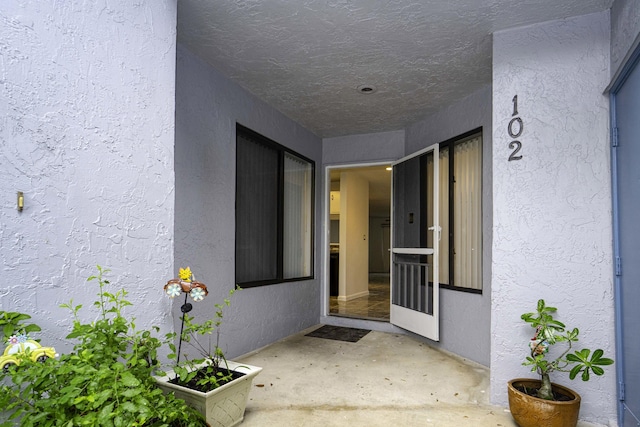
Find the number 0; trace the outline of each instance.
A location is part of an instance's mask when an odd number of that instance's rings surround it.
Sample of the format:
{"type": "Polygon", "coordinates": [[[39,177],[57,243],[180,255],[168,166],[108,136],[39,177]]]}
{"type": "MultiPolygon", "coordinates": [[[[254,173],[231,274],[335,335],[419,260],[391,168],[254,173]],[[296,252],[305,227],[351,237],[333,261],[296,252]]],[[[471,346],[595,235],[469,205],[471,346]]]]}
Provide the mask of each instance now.
{"type": "Polygon", "coordinates": [[[508,132],[511,138],[518,138],[522,133],[524,128],[522,119],[518,117],[514,117],[509,123],[508,128],[508,132]],[[516,132],[513,131],[513,125],[514,123],[518,123],[518,131],[516,132]]]}

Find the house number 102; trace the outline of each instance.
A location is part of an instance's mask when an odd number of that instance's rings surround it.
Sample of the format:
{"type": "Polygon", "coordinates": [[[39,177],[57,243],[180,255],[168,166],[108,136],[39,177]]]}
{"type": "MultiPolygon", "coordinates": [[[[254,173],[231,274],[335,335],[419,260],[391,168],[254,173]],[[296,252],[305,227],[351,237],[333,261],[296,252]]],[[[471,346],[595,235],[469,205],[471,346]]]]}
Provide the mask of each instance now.
{"type": "Polygon", "coordinates": [[[519,138],[522,134],[524,129],[524,125],[522,119],[518,115],[518,97],[519,96],[515,95],[512,100],[513,106],[513,111],[512,118],[509,123],[507,129],[509,136],[514,139],[514,140],[509,143],[509,148],[513,150],[509,156],[508,161],[518,160],[522,159],[522,155],[517,155],[522,147],[522,143],[515,138],[519,138]]]}

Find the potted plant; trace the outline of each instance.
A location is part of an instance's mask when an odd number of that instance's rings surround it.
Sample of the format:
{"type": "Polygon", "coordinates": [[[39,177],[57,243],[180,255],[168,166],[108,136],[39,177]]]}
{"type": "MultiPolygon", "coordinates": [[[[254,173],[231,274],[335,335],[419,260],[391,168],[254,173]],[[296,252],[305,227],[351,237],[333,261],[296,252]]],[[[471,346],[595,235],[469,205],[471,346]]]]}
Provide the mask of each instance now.
{"type": "Polygon", "coordinates": [[[16,359],[0,372],[0,409],[0,426],[44,427],[61,425],[115,427],[151,426],[158,427],[204,426],[205,422],[201,415],[173,395],[165,395],[157,386],[151,375],[159,366],[156,355],[162,341],[154,337],[152,331],[136,329],[134,319],[125,317],[124,309],[132,304],[126,300],[127,292],[123,289],[112,294],[105,287],[110,283],[102,275],[108,271],[98,266],[98,275],[90,277],[88,281],[97,280],[99,285],[98,300],[93,304],[99,311],[94,322],[85,323],[77,316],[82,306],[71,303],[61,305],[70,310],[74,319],[71,333],[66,337],[76,342],[71,353],[58,355],[53,351],[46,352],[27,335],[41,330],[39,326],[27,323],[30,315],[14,312],[0,312],[0,324],[9,347],[21,349],[10,355],[16,359]]]}
{"type": "MultiPolygon", "coordinates": [[[[219,345],[219,333],[223,317],[223,308],[230,305],[230,299],[225,297],[224,304],[215,304],[216,311],[214,318],[199,324],[188,313],[194,308],[188,301],[188,295],[196,302],[203,300],[209,294],[206,285],[194,279],[191,269],[187,267],[179,270],[179,278],[169,280],[164,287],[166,294],[172,298],[183,295],[185,299],[181,309],[181,330],[179,336],[174,333],[166,335],[171,352],[169,358],[176,361],[173,369],[155,377],[159,385],[164,391],[184,400],[203,415],[211,427],[224,427],[235,426],[243,421],[247,401],[253,379],[263,368],[228,361],[219,345]],[[197,352],[197,357],[191,357],[188,353],[183,355],[183,344],[188,345],[197,352]],[[209,338],[209,345],[202,344],[204,338],[209,338]],[[215,331],[215,342],[211,343],[210,339],[215,331]],[[176,348],[175,341],[177,336],[178,346],[176,348]]],[[[231,289],[228,296],[232,296],[236,289],[231,289]]]]}
{"type": "Polygon", "coordinates": [[[540,375],[540,380],[519,378],[509,381],[508,386],[509,407],[513,416],[520,427],[576,427],[581,399],[575,391],[551,382],[550,375],[553,371],[568,372],[571,380],[579,376],[584,381],[588,381],[592,373],[598,376],[603,375],[605,369],[601,367],[615,363],[612,359],[604,357],[604,352],[600,348],[592,352],[590,349],[573,350],[573,343],[578,341],[579,332],[578,327],[570,330],[553,316],[557,309],[546,305],[544,299],[539,299],[536,312],[523,314],[520,318],[534,328],[535,332],[529,343],[529,354],[522,364],[540,375]],[[563,344],[564,348],[559,350],[552,347],[558,344],[563,344]]]}

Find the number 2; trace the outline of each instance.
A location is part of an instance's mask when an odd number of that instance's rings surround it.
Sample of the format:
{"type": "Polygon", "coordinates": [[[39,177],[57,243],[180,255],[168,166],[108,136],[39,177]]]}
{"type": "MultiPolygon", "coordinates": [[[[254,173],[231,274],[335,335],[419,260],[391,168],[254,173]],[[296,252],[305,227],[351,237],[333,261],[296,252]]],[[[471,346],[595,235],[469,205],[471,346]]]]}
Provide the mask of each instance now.
{"type": "Polygon", "coordinates": [[[517,156],[516,154],[520,151],[522,147],[522,143],[521,142],[516,140],[509,143],[509,148],[514,150],[511,154],[508,159],[508,161],[518,160],[522,159],[522,155],[517,156]]]}

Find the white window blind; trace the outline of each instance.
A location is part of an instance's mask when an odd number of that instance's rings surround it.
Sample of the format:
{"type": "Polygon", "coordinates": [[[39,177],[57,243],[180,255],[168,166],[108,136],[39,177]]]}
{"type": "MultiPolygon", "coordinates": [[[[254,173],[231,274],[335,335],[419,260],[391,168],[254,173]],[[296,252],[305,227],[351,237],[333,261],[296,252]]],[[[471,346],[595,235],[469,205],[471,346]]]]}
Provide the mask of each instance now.
{"type": "Polygon", "coordinates": [[[480,290],[482,289],[482,169],[482,150],[481,137],[479,136],[454,145],[454,175],[455,179],[454,192],[454,243],[455,255],[454,284],[457,286],[480,290]]]}
{"type": "Polygon", "coordinates": [[[312,200],[310,192],[312,175],[312,169],[309,163],[287,152],[284,157],[284,213],[283,230],[284,234],[283,245],[283,275],[284,279],[309,276],[311,272],[310,262],[311,258],[310,254],[311,248],[312,200]]]}
{"type": "MultiPolygon", "coordinates": [[[[439,253],[439,283],[467,289],[482,290],[482,137],[478,134],[460,141],[453,141],[440,149],[439,180],[439,222],[441,227],[439,253]],[[450,151],[453,146],[453,170],[451,166],[450,151]]],[[[427,166],[432,169],[432,161],[427,166]]]]}

